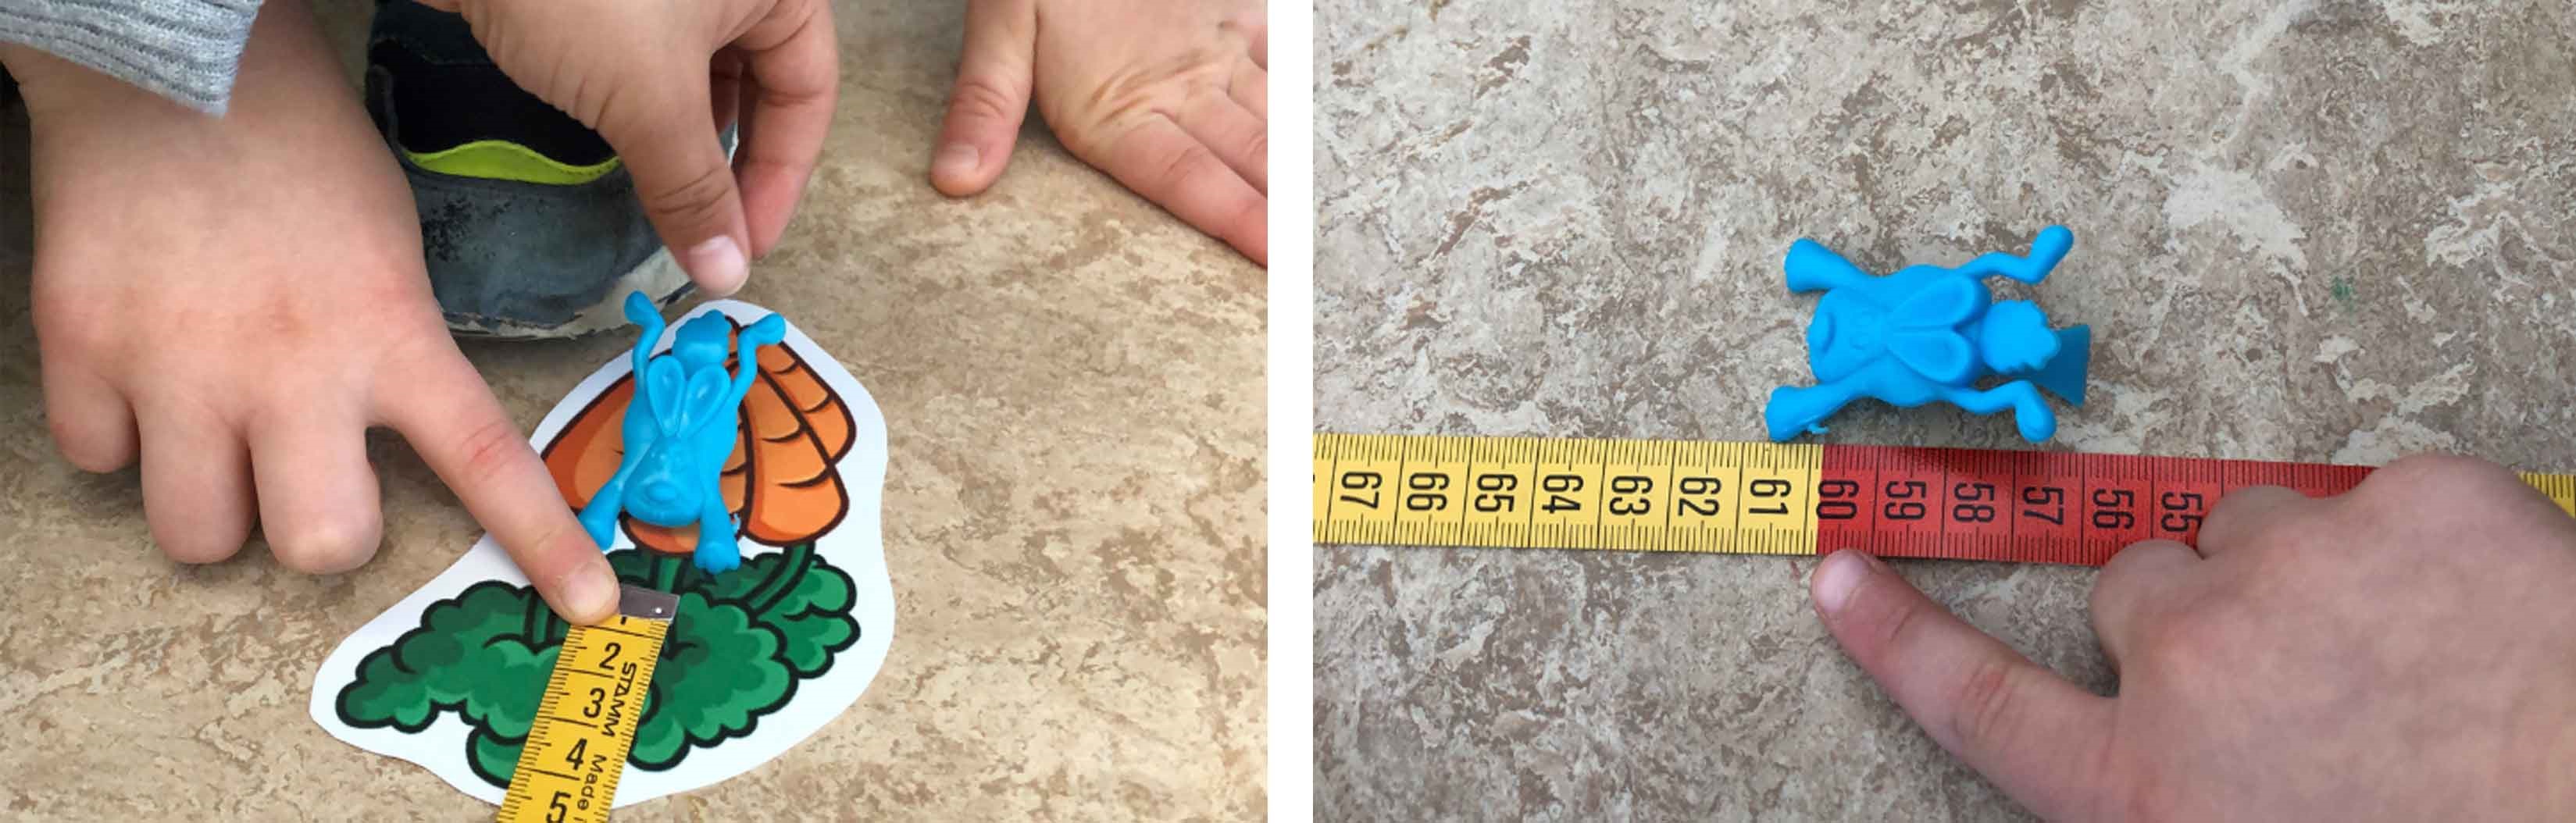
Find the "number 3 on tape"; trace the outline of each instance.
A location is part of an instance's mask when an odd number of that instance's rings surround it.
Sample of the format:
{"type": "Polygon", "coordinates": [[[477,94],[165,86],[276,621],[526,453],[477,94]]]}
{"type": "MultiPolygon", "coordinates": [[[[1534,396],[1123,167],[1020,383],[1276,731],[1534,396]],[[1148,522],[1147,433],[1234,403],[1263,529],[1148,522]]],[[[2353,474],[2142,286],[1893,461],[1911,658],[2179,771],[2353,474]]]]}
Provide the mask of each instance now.
{"type": "Polygon", "coordinates": [[[620,597],[620,613],[605,623],[570,628],[548,681],[498,816],[499,823],[584,823],[606,820],[644,708],[652,674],[676,610],[676,595],[625,585],[620,597]]]}

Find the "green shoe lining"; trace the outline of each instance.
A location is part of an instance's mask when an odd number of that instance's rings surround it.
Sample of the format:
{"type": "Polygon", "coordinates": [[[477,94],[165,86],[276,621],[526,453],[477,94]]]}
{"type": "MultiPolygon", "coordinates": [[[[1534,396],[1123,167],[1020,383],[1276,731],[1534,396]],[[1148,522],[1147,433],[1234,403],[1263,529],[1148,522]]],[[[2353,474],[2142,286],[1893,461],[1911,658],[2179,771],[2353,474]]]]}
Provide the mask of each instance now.
{"type": "Polygon", "coordinates": [[[613,157],[600,163],[584,166],[566,165],[518,144],[500,140],[481,140],[426,154],[405,150],[404,154],[414,164],[429,171],[461,177],[513,181],[547,185],[579,185],[588,183],[615,171],[620,161],[613,157]]]}

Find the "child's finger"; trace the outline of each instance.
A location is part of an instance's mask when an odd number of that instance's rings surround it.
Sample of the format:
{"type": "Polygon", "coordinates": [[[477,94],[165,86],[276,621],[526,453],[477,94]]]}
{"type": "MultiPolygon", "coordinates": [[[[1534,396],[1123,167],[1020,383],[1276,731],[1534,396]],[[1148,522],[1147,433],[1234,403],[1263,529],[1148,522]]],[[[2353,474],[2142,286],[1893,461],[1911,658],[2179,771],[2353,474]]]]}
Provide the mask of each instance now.
{"type": "Polygon", "coordinates": [[[401,433],[510,556],[555,611],[570,622],[589,624],[612,615],[618,599],[617,582],[603,555],[581,527],[537,454],[467,361],[449,345],[445,356],[393,370],[406,378],[377,400],[379,418],[401,433]]]}
{"type": "Polygon", "coordinates": [[[280,565],[310,574],[332,574],[352,570],[368,562],[381,543],[381,508],[376,475],[366,455],[364,418],[353,410],[326,410],[316,408],[289,415],[271,415],[253,425],[250,446],[262,534],[280,565]]]}
{"type": "Polygon", "coordinates": [[[2185,602],[2191,576],[2205,561],[2188,546],[2171,540],[2150,540],[2130,545],[2113,556],[2098,574],[2088,602],[2094,631],[2114,671],[2118,671],[2137,647],[2140,639],[2175,604],[2185,602]]]}
{"type": "Polygon", "coordinates": [[[122,394],[103,377],[86,368],[63,361],[55,346],[41,346],[42,384],[47,420],[59,452],[73,465],[89,472],[112,472],[127,466],[136,457],[137,437],[133,413],[122,394]]]}
{"type": "Polygon", "coordinates": [[[1033,0],[973,0],[968,5],[964,46],[942,133],[932,162],[931,179],[935,188],[950,196],[972,196],[990,187],[1007,166],[1028,107],[1033,79],[1036,21],[1033,0]]]}
{"type": "Polygon", "coordinates": [[[837,44],[827,2],[779,3],[777,11],[735,43],[743,54],[750,81],[743,89],[741,146],[737,166],[753,257],[765,256],[776,245],[798,203],[825,144],[838,97],[837,44]]]}
{"type": "Polygon", "coordinates": [[[1266,20],[1256,11],[1241,16],[1225,25],[1237,35],[1244,39],[1248,54],[1256,65],[1266,70],[1266,20]]]}
{"type": "Polygon", "coordinates": [[[2091,808],[2090,799],[2122,776],[2103,769],[2110,700],[2083,691],[1949,613],[1877,561],[1854,549],[1828,556],[1815,571],[1811,593],[1830,632],[1851,656],[1935,741],[2044,819],[2065,819],[2091,808]]]}
{"type": "Polygon", "coordinates": [[[637,106],[601,123],[599,133],[617,152],[628,169],[647,217],[698,288],[718,298],[738,292],[749,274],[746,221],[733,170],[714,130],[697,128],[713,109],[706,72],[689,69],[667,72],[658,92],[637,91],[637,106]]]}
{"type": "Polygon", "coordinates": [[[1169,119],[1158,114],[1144,117],[1107,147],[1107,157],[1084,157],[1139,194],[1165,208],[1183,221],[1223,241],[1249,257],[1266,265],[1266,198],[1209,149],[1169,119]]]}
{"type": "Polygon", "coordinates": [[[710,68],[710,95],[713,125],[720,132],[738,124],[738,102],[746,78],[740,54],[731,48],[719,50],[714,56],[710,68]]]}
{"type": "Polygon", "coordinates": [[[1177,121],[1190,136],[1209,149],[1241,178],[1266,195],[1266,125],[1262,119],[1227,95],[1211,91],[1195,94],[1184,104],[1177,121]]]}
{"type": "Polygon", "coordinates": [[[1248,59],[1239,62],[1229,78],[1228,94],[1238,103],[1266,122],[1266,69],[1248,59]]]}
{"type": "Polygon", "coordinates": [[[2297,513],[2317,511],[2329,504],[2284,487],[2264,485],[2239,488],[2211,503],[2197,535],[2195,549],[2202,557],[2214,557],[2242,546],[2256,543],[2267,530],[2275,532],[2284,527],[2295,528],[2300,521],[2290,516],[2297,513]]]}
{"type": "Polygon", "coordinates": [[[244,546],[253,524],[250,472],[244,443],[232,426],[190,403],[160,402],[145,396],[138,405],[145,514],[155,542],[168,557],[183,563],[214,563],[231,557],[244,546]]]}

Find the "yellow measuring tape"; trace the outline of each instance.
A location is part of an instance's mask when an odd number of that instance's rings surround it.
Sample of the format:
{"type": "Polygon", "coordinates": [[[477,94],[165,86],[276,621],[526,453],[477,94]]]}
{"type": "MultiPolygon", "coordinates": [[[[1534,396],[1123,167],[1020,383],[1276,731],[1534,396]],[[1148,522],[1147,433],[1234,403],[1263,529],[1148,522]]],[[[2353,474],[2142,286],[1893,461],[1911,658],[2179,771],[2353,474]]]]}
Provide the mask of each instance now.
{"type": "Polygon", "coordinates": [[[602,624],[572,627],[564,639],[498,815],[500,823],[558,823],[606,821],[643,712],[652,675],[678,605],[674,594],[628,585],[622,589],[619,614],[602,624]]]}
{"type": "MultiPolygon", "coordinates": [[[[2281,485],[2318,497],[2348,490],[2370,472],[2370,467],[2193,458],[1874,446],[1613,439],[1320,434],[1313,441],[1314,539],[1320,544],[1345,544],[1797,554],[1856,547],[1891,556],[2098,564],[2130,543],[2155,538],[2191,541],[2209,507],[2222,493],[2251,485],[2281,485]]],[[[2576,516],[2576,475],[2523,473],[2524,480],[2576,516]]]]}
{"type": "Polygon", "coordinates": [[[1817,517],[1811,500],[1822,464],[1822,447],[1806,444],[1326,434],[1317,436],[1314,455],[1315,539],[1321,543],[1470,546],[1508,548],[1584,548],[1787,554],[1812,554],[1817,517]]]}

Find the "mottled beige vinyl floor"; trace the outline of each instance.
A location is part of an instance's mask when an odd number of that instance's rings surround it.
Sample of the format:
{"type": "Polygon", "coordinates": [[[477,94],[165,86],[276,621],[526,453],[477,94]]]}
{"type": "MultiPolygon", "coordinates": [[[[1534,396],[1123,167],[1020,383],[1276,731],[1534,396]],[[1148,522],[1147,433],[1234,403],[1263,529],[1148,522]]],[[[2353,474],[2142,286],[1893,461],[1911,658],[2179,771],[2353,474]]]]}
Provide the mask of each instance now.
{"type": "MultiPolygon", "coordinates": [[[[841,4],[843,90],[831,146],[780,252],[758,267],[744,298],[782,311],[851,369],[880,402],[891,436],[884,546],[898,598],[898,626],[882,674],[848,713],[778,760],[715,787],[622,810],[619,820],[1242,820],[1263,807],[1262,271],[1067,156],[1033,124],[1007,176],[983,198],[950,202],[924,178],[959,39],[963,3],[841,4]]],[[[150,545],[134,473],[88,477],[55,457],[42,415],[26,287],[30,266],[23,114],[0,129],[0,542],[0,820],[488,820],[492,811],[414,766],[340,744],[307,719],[307,691],[317,665],[340,638],[447,566],[481,531],[404,445],[383,439],[372,452],[384,477],[386,543],[374,562],[352,574],[318,579],[280,570],[258,546],[217,567],[179,568],[150,545]]],[[[523,425],[531,425],[579,379],[628,343],[616,335],[574,343],[467,347],[523,425]]],[[[354,59],[364,11],[319,4],[354,59]]]]}
{"type": "MultiPolygon", "coordinates": [[[[2064,414],[2055,449],[2378,464],[2410,450],[2460,450],[2533,470],[2576,471],[2576,78],[2576,15],[2565,2],[2032,2],[1837,4],[1663,0],[1479,3],[1324,0],[1317,5],[1317,427],[1330,431],[1760,440],[1760,408],[1772,386],[1806,381],[1802,333],[1814,303],[1782,289],[1780,255],[1810,235],[1875,271],[2017,249],[2051,221],[2074,230],[2075,251],[2035,293],[2056,322],[2094,327],[2092,405],[2064,414]]],[[[1316,567],[1316,803],[1328,820],[2011,820],[2023,815],[1924,737],[1843,658],[1809,611],[1806,559],[1366,548],[1321,548],[1316,567]]],[[[1936,598],[2047,666],[2101,689],[2111,684],[2085,616],[2088,569],[1912,562],[1897,566],[1936,598]]],[[[2018,447],[2006,419],[1878,406],[1842,414],[1826,442],[2018,447]]]]}

